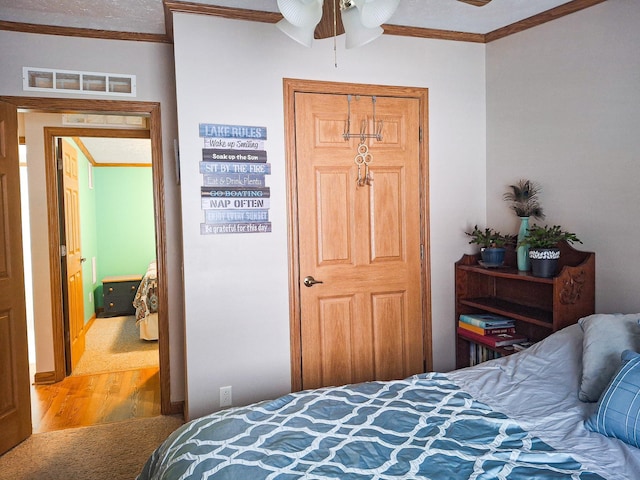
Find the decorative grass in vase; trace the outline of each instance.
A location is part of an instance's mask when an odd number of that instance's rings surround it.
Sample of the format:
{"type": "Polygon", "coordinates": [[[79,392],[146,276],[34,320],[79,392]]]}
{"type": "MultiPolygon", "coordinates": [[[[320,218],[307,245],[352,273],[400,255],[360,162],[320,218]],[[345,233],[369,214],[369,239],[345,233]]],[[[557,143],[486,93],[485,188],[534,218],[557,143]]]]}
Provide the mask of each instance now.
{"type": "Polygon", "coordinates": [[[524,179],[520,179],[515,185],[509,185],[510,190],[503,195],[504,200],[510,204],[510,208],[515,212],[518,217],[532,217],[538,219],[544,219],[543,209],[538,200],[538,195],[542,189],[538,183],[524,179]]]}
{"type": "Polygon", "coordinates": [[[529,227],[529,218],[543,219],[545,215],[538,199],[541,188],[539,184],[530,180],[525,179],[521,179],[515,184],[509,186],[509,190],[503,195],[503,199],[508,202],[510,207],[520,219],[520,225],[517,238],[518,243],[517,252],[517,262],[518,270],[523,271],[530,270],[529,247],[524,241],[529,227]]]}

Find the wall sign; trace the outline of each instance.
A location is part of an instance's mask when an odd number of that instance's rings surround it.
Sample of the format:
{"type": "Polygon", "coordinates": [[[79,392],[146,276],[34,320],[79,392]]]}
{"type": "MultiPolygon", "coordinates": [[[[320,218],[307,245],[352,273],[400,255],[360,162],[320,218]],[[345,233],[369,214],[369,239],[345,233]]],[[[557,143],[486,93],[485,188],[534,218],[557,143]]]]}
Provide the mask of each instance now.
{"type": "Polygon", "coordinates": [[[271,232],[271,223],[269,219],[270,197],[270,187],[266,186],[265,176],[271,174],[271,166],[267,161],[267,153],[264,148],[267,137],[267,127],[215,124],[199,124],[199,135],[204,141],[199,169],[202,175],[201,198],[201,207],[204,212],[204,223],[201,223],[200,235],[239,233],[262,233],[271,232]]]}

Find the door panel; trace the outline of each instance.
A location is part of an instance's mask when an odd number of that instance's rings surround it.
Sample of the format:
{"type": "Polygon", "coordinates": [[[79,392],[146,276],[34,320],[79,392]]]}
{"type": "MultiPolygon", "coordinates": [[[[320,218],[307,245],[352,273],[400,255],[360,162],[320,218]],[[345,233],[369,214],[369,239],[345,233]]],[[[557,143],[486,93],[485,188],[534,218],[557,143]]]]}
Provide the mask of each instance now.
{"type": "Polygon", "coordinates": [[[27,337],[26,314],[24,290],[24,275],[22,258],[21,217],[18,147],[17,114],[16,108],[4,102],[0,102],[0,433],[0,455],[25,439],[31,434],[31,415],[27,337]]]}
{"type": "MultiPolygon", "coordinates": [[[[419,100],[412,98],[378,98],[376,120],[383,120],[382,140],[359,137],[344,139],[347,108],[347,95],[295,93],[295,122],[298,194],[297,198],[300,277],[309,275],[322,282],[311,287],[300,286],[302,387],[308,388],[378,379],[402,378],[424,370],[423,319],[420,244],[419,100]],[[372,179],[371,185],[358,186],[358,170],[355,160],[363,140],[371,155],[369,168],[372,179]]],[[[358,97],[349,105],[351,126],[368,125],[369,134],[376,131],[373,121],[371,97],[358,97]]]]}
{"type": "Polygon", "coordinates": [[[405,295],[401,292],[389,293],[372,295],[373,310],[372,314],[374,331],[373,337],[374,351],[374,359],[377,376],[377,380],[392,380],[397,372],[403,370],[404,359],[394,353],[403,351],[405,321],[404,320],[405,313],[404,309],[405,295]]]}
{"type": "Polygon", "coordinates": [[[341,298],[329,298],[325,300],[320,300],[320,318],[319,325],[322,350],[318,353],[323,362],[320,369],[321,373],[320,383],[333,382],[352,383],[351,368],[354,358],[352,332],[354,319],[353,314],[353,297],[343,297],[341,298]]]}
{"type": "Polygon", "coordinates": [[[404,215],[401,194],[404,190],[402,182],[403,173],[401,168],[375,170],[375,189],[371,189],[371,216],[370,220],[371,228],[371,242],[370,249],[372,253],[371,262],[384,261],[402,261],[404,239],[403,238],[404,231],[402,227],[404,220],[404,215]]]}
{"type": "Polygon", "coordinates": [[[351,201],[348,189],[350,185],[350,169],[319,169],[316,173],[317,205],[316,218],[318,238],[318,265],[341,264],[353,264],[351,253],[352,238],[349,227],[351,220],[349,213],[351,209],[349,205],[351,201]]]}

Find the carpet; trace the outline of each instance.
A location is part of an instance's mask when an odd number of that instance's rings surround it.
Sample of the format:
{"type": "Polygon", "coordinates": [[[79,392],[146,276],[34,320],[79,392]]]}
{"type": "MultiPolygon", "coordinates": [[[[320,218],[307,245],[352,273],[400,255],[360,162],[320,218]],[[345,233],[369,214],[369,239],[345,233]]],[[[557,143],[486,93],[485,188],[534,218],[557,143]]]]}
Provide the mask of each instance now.
{"type": "Polygon", "coordinates": [[[96,318],[86,334],[86,349],[77,366],[73,371],[72,375],[83,375],[159,366],[158,354],[158,342],[139,339],[139,330],[135,323],[135,316],[121,316],[123,317],[96,318]]]}
{"type": "Polygon", "coordinates": [[[140,473],[150,454],[166,437],[183,423],[181,417],[171,416],[134,419],[128,421],[35,434],[0,458],[0,478],[15,480],[132,480],[140,473]]]}

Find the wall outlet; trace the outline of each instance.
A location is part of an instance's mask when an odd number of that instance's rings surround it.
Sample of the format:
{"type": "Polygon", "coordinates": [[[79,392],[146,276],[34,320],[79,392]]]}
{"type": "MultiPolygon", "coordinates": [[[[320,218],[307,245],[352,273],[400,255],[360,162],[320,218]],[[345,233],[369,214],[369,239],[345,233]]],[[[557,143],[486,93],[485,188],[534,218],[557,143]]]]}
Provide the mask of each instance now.
{"type": "Polygon", "coordinates": [[[232,405],[232,386],[223,386],[225,387],[220,387],[220,406],[223,407],[227,407],[232,405]]]}

